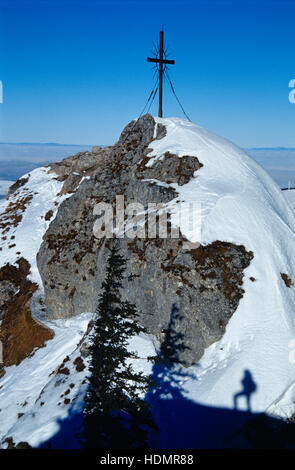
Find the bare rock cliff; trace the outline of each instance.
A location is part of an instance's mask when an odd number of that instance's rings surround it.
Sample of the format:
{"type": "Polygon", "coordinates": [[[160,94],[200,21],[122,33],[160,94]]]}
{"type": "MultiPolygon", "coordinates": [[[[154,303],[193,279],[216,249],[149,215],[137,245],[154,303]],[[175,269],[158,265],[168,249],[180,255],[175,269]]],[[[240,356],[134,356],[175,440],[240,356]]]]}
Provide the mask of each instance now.
{"type": "MultiPolygon", "coordinates": [[[[149,146],[154,140],[163,138],[166,133],[165,127],[156,123],[149,114],[132,122],[124,129],[118,142],[112,147],[100,148],[68,158],[57,164],[51,165],[51,169],[64,184],[61,192],[74,194],[60,205],[56,218],[51,223],[45,235],[37,257],[38,267],[44,284],[46,305],[49,317],[54,318],[73,316],[82,312],[95,310],[100,287],[103,280],[110,239],[97,239],[93,234],[93,228],[96,218],[92,211],[98,202],[115,203],[117,195],[124,195],[126,204],[137,201],[145,206],[149,203],[167,203],[178,197],[177,191],[170,184],[184,185],[201,171],[202,164],[197,158],[188,155],[181,158],[167,151],[152,167],[147,166],[149,159],[149,146]]],[[[154,334],[161,343],[165,340],[165,333],[174,311],[179,313],[174,317],[174,327],[184,340],[185,347],[180,350],[176,359],[187,365],[197,362],[203,354],[205,348],[221,338],[229,320],[234,313],[243,294],[242,283],[245,268],[250,264],[253,254],[244,247],[217,240],[212,245],[184,248],[184,238],[181,234],[179,239],[143,238],[133,238],[117,239],[123,255],[128,259],[127,274],[139,275],[131,282],[127,282],[123,294],[138,307],[141,321],[150,333],[154,334]]]]}

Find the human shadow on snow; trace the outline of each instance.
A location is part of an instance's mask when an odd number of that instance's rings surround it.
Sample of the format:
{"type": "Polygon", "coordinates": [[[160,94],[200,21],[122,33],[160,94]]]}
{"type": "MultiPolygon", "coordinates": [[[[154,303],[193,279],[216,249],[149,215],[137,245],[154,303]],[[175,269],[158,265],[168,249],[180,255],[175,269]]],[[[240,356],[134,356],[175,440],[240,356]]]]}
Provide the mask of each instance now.
{"type": "Polygon", "coordinates": [[[182,317],[178,309],[174,303],[171,310],[170,322],[159,354],[160,360],[154,364],[152,378],[157,386],[150,392],[146,398],[151,405],[155,422],[159,428],[159,432],[152,435],[151,443],[154,448],[244,448],[282,448],[288,446],[295,446],[295,437],[294,424],[259,413],[252,413],[250,403],[252,396],[258,388],[249,370],[245,370],[241,381],[242,389],[233,395],[233,409],[209,406],[197,403],[188,398],[185,384],[190,379],[198,380],[197,375],[193,376],[191,371],[177,364],[177,355],[189,347],[185,345],[185,336],[179,331],[182,317]],[[239,410],[238,406],[244,397],[247,407],[247,411],[239,410]]]}
{"type": "MultiPolygon", "coordinates": [[[[152,433],[150,441],[150,447],[156,449],[204,449],[249,448],[266,449],[295,447],[295,425],[276,418],[269,417],[262,413],[253,413],[249,411],[212,407],[196,403],[185,396],[185,382],[190,375],[174,365],[170,367],[165,365],[161,365],[154,368],[154,377],[158,382],[158,388],[149,394],[147,399],[151,405],[155,422],[160,429],[152,433]]],[[[58,421],[59,429],[57,433],[49,439],[41,444],[39,448],[48,449],[69,449],[82,448],[79,439],[82,429],[83,411],[70,407],[68,417],[58,421]]]]}
{"type": "Polygon", "coordinates": [[[295,433],[294,424],[288,423],[283,420],[268,416],[262,413],[254,413],[237,409],[233,409],[213,407],[197,403],[191,400],[186,396],[185,383],[190,378],[190,374],[174,364],[168,365],[162,365],[154,366],[153,378],[158,384],[158,388],[153,390],[147,398],[152,408],[154,419],[159,428],[159,432],[152,435],[151,442],[153,448],[174,449],[181,448],[185,449],[196,448],[282,448],[295,445],[295,433]]]}
{"type": "MultiPolygon", "coordinates": [[[[264,448],[278,448],[295,447],[295,424],[260,413],[252,413],[250,404],[251,396],[257,391],[257,386],[249,370],[241,371],[242,381],[242,388],[232,396],[234,409],[209,406],[192,401],[188,396],[186,389],[186,383],[191,379],[198,380],[197,376],[193,376],[191,371],[177,363],[178,359],[178,353],[183,352],[187,347],[184,342],[184,337],[179,328],[182,318],[177,307],[173,305],[171,311],[171,317],[158,358],[153,367],[152,378],[156,386],[147,394],[146,399],[150,404],[155,423],[158,427],[158,431],[152,431],[150,438],[150,447],[161,449],[264,448]],[[247,405],[247,411],[239,410],[238,406],[244,397],[247,405]]],[[[58,421],[59,431],[47,441],[42,444],[40,448],[77,448],[82,447],[78,440],[81,434],[83,417],[83,409],[75,407],[75,401],[69,407],[68,418],[58,421]]]]}

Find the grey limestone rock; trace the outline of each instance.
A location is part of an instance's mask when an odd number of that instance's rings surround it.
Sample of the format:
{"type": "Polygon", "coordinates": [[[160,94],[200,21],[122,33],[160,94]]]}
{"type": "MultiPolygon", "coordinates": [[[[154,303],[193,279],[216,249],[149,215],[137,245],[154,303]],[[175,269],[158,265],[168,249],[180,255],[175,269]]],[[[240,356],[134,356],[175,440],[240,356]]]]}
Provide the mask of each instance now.
{"type": "Polygon", "coordinates": [[[0,319],[1,319],[6,303],[10,301],[17,292],[18,291],[18,287],[13,283],[7,280],[3,280],[1,281],[0,282],[0,319]]]}
{"type": "Polygon", "coordinates": [[[65,181],[63,191],[70,191],[74,194],[62,203],[55,218],[51,223],[45,235],[37,257],[38,267],[43,281],[48,315],[52,318],[67,317],[95,310],[100,289],[104,276],[109,244],[118,243],[122,253],[127,259],[127,274],[139,275],[131,282],[125,281],[123,295],[130,301],[135,303],[140,313],[140,320],[150,333],[155,335],[160,342],[164,341],[173,310],[180,312],[174,326],[182,336],[186,347],[178,353],[178,360],[185,365],[196,363],[204,353],[204,349],[223,336],[227,323],[235,311],[243,294],[242,283],[245,268],[250,264],[253,254],[244,247],[217,240],[209,246],[185,248],[185,239],[182,235],[177,239],[146,238],[98,239],[92,234],[96,217],[93,213],[94,206],[100,202],[115,203],[117,195],[124,195],[127,203],[135,201],[146,206],[149,202],[166,203],[177,198],[177,193],[170,183],[185,184],[197,174],[202,165],[198,158],[189,155],[181,158],[168,152],[151,167],[145,166],[149,159],[150,146],[154,139],[162,139],[166,133],[165,127],[156,123],[149,114],[127,125],[117,143],[113,146],[70,157],[59,164],[51,165],[52,170],[65,181]],[[154,180],[164,183],[159,187],[154,180]]]}

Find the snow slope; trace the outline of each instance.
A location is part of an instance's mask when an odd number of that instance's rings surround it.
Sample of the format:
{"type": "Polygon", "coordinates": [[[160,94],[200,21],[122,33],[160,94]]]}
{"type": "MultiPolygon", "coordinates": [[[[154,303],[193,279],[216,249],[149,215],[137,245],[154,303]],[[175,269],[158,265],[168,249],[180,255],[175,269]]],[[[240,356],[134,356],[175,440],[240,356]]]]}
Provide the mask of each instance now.
{"type": "Polygon", "coordinates": [[[0,393],[0,441],[6,433],[19,419],[18,414],[23,413],[27,416],[43,388],[49,380],[48,376],[62,361],[67,354],[71,354],[84,333],[90,318],[89,314],[78,319],[58,320],[54,322],[48,322],[42,311],[39,300],[43,293],[41,281],[36,262],[36,255],[39,249],[44,234],[57,212],[59,205],[67,196],[58,196],[63,184],[57,181],[54,174],[48,172],[48,168],[41,167],[23,176],[29,180],[7,199],[0,201],[0,217],[11,204],[16,204],[19,199],[29,195],[33,198],[26,204],[23,212],[18,210],[17,214],[22,214],[22,219],[16,227],[10,227],[5,239],[0,239],[0,267],[8,263],[15,265],[17,260],[22,257],[28,260],[31,266],[30,279],[38,284],[39,288],[35,293],[32,300],[32,314],[55,332],[54,339],[47,342],[46,347],[35,352],[33,356],[26,359],[19,365],[6,368],[6,373],[1,380],[0,393]],[[52,216],[50,220],[45,220],[45,214],[52,209],[52,216]]]}
{"type": "MultiPolygon", "coordinates": [[[[155,438],[154,445],[170,448],[179,446],[214,447],[221,446],[220,434],[227,435],[233,431],[233,422],[230,418],[234,405],[234,396],[246,387],[240,383],[247,369],[257,388],[251,394],[251,411],[255,413],[266,411],[276,416],[288,417],[295,412],[295,370],[293,356],[295,345],[295,286],[287,287],[279,273],[286,273],[295,283],[295,220],[293,210],[280,189],[267,173],[243,151],[228,141],[184,120],[154,118],[168,129],[166,137],[151,144],[149,166],[167,151],[178,154],[180,158],[185,155],[197,156],[203,166],[187,184],[180,187],[171,184],[179,193],[178,198],[168,205],[177,206],[181,201],[201,204],[201,232],[189,233],[186,224],[181,221],[181,230],[191,241],[206,244],[219,240],[242,244],[255,255],[245,272],[244,285],[245,293],[236,311],[230,320],[222,339],[208,348],[199,363],[187,369],[177,366],[173,371],[153,372],[161,380],[163,387],[154,400],[156,418],[161,425],[160,438],[155,438]],[[204,423],[209,415],[213,421],[211,428],[206,433],[204,423]]],[[[67,419],[70,426],[74,426],[71,413],[79,415],[82,408],[85,389],[81,379],[87,375],[87,366],[82,373],[76,373],[71,365],[71,377],[64,376],[64,382],[58,383],[57,375],[47,377],[69,354],[71,364],[78,354],[77,343],[85,331],[90,314],[85,314],[74,319],[49,323],[56,333],[54,339],[19,366],[10,368],[1,381],[0,398],[0,437],[13,436],[15,442],[26,440],[36,447],[44,444],[62,429],[62,423],[67,419]],[[70,392],[71,407],[59,402],[71,380],[74,385],[70,392]],[[20,406],[26,399],[28,406],[20,406]],[[26,409],[24,416],[16,417],[26,409]]],[[[10,249],[2,242],[1,263],[15,262],[17,249],[30,261],[32,268],[32,279],[39,282],[35,256],[48,223],[42,218],[48,209],[57,210],[54,201],[61,202],[57,196],[61,185],[43,168],[33,171],[28,183],[29,190],[37,193],[28,207],[21,223],[15,231],[16,249],[10,249]]],[[[154,353],[152,338],[136,338],[134,347],[142,358],[154,353]]],[[[247,411],[245,396],[238,396],[237,409],[247,411]]],[[[73,446],[73,440],[64,435],[58,445],[73,446]]],[[[148,363],[143,359],[139,370],[150,371],[148,363]]]]}
{"type": "MultiPolygon", "coordinates": [[[[59,401],[60,389],[43,396],[42,390],[53,381],[50,375],[62,362],[66,356],[70,355],[77,349],[77,345],[85,332],[92,315],[88,314],[82,314],[75,318],[44,323],[54,331],[55,335],[53,339],[47,342],[46,347],[37,350],[32,357],[27,358],[18,365],[6,368],[6,373],[1,381],[0,398],[0,440],[6,435],[12,436],[15,442],[26,441],[33,446],[37,446],[52,436],[58,429],[58,420],[67,417],[67,407],[63,406],[59,409],[57,405],[59,401]]],[[[76,382],[72,376],[71,380],[76,382]]]]}
{"type": "MultiPolygon", "coordinates": [[[[180,201],[201,203],[201,240],[186,232],[186,225],[180,228],[192,241],[206,244],[219,240],[245,245],[246,249],[254,252],[254,258],[245,273],[244,288],[246,292],[228,325],[224,337],[209,348],[193,372],[197,380],[187,384],[187,392],[191,398],[203,404],[232,408],[234,395],[241,390],[241,380],[245,370],[249,370],[257,387],[251,402],[253,412],[265,411],[295,381],[295,369],[289,358],[289,344],[295,337],[295,287],[287,288],[282,279],[280,273],[287,273],[295,282],[295,220],[293,211],[286,201],[279,187],[263,169],[243,151],[230,142],[192,123],[179,119],[166,119],[154,118],[168,129],[165,138],[152,143],[152,150],[149,155],[155,157],[148,162],[150,166],[167,151],[178,154],[180,158],[185,155],[197,156],[203,167],[195,173],[195,178],[182,187],[173,186],[178,190],[180,201]],[[257,280],[253,283],[249,278],[253,276],[257,280]]],[[[242,408],[243,396],[240,401],[242,408]]]]}
{"type": "Polygon", "coordinates": [[[289,189],[291,190],[284,190],[283,193],[284,196],[290,205],[293,210],[295,209],[295,190],[293,189],[289,189]]]}
{"type": "MultiPolygon", "coordinates": [[[[15,444],[26,440],[32,447],[75,448],[82,447],[79,442],[84,404],[84,397],[87,389],[88,363],[88,358],[82,358],[83,364],[83,370],[77,369],[75,362],[78,357],[81,361],[81,347],[87,338],[85,334],[89,321],[93,318],[93,313],[85,313],[69,319],[46,322],[55,332],[55,338],[48,342],[46,348],[40,349],[30,358],[24,360],[19,366],[7,368],[7,372],[3,379],[3,386],[0,392],[0,402],[3,409],[0,413],[0,435],[2,439],[2,448],[6,447],[5,438],[12,437],[15,444]],[[57,371],[61,365],[64,370],[69,369],[65,373],[57,371]]],[[[155,349],[149,337],[144,335],[131,339],[129,346],[130,350],[140,352],[140,358],[133,366],[136,372],[151,373],[152,365],[146,358],[155,354],[155,349]]]]}
{"type": "Polygon", "coordinates": [[[67,196],[58,196],[63,184],[55,179],[56,175],[48,172],[50,168],[40,167],[23,176],[24,179],[28,178],[27,183],[22,186],[6,200],[0,201],[0,217],[11,204],[15,204],[21,198],[26,198],[29,194],[33,198],[27,203],[24,212],[18,211],[23,217],[17,227],[12,227],[6,235],[6,240],[0,239],[0,246],[2,249],[0,253],[0,267],[7,263],[15,264],[15,261],[21,256],[25,257],[29,262],[31,266],[31,275],[29,276],[31,280],[41,285],[41,280],[36,263],[36,255],[42,242],[42,238],[50,223],[56,215],[58,207],[67,196]],[[45,214],[52,209],[52,216],[50,220],[45,220],[45,214]],[[12,245],[16,245],[10,248],[8,248],[12,245]],[[20,255],[16,254],[20,252],[20,255]]]}
{"type": "MultiPolygon", "coordinates": [[[[32,199],[25,206],[20,223],[15,227],[10,228],[5,240],[0,240],[0,267],[8,263],[15,265],[18,258],[23,257],[28,260],[31,266],[30,279],[38,284],[39,288],[33,297],[31,305],[32,315],[54,332],[54,338],[46,343],[46,347],[39,349],[31,356],[22,361],[18,366],[6,367],[6,372],[0,383],[0,447],[7,448],[6,437],[12,437],[15,444],[24,440],[34,447],[45,446],[52,439],[51,445],[59,447],[79,447],[79,437],[77,433],[81,420],[85,393],[87,385],[84,380],[88,373],[87,360],[83,360],[86,368],[79,372],[74,364],[75,359],[81,356],[81,343],[93,314],[85,313],[72,318],[49,321],[43,312],[39,301],[43,294],[41,279],[37,268],[36,257],[44,234],[54,217],[61,202],[70,195],[58,196],[63,184],[55,179],[56,175],[48,172],[47,168],[41,167],[23,176],[29,180],[7,199],[0,202],[0,217],[11,203],[15,203],[21,198],[32,195],[32,199]],[[69,375],[55,373],[66,357],[70,358],[65,365],[70,371],[69,375]],[[49,221],[44,218],[49,209],[53,214],[49,221]],[[68,431],[63,431],[66,424],[68,431]],[[59,433],[62,428],[62,437],[59,433]],[[70,393],[65,394],[68,389],[70,393]]],[[[146,358],[155,354],[155,349],[151,340],[146,337],[137,337],[130,342],[130,348],[139,352],[140,359],[134,365],[135,370],[151,373],[151,365],[146,358]]]]}

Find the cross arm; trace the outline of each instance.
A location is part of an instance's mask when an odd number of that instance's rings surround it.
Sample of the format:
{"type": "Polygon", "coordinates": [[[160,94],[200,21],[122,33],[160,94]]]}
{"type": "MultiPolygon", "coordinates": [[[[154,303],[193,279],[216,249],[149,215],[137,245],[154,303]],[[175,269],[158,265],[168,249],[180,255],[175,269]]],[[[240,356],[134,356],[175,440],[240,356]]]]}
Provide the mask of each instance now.
{"type": "Polygon", "coordinates": [[[175,64],[175,61],[173,60],[160,59],[152,58],[148,57],[147,60],[147,62],[159,63],[166,64],[175,64]]]}

